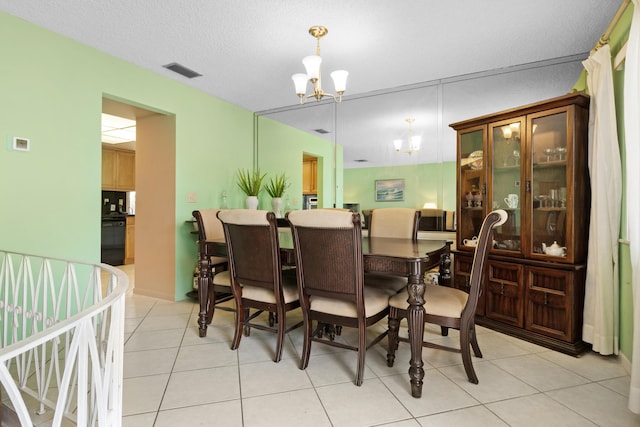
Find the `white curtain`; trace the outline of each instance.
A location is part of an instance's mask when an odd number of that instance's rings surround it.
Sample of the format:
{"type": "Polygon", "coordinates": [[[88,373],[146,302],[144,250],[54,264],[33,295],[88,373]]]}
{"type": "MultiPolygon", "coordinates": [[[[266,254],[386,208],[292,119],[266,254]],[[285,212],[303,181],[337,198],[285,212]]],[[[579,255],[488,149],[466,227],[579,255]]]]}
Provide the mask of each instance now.
{"type": "Polygon", "coordinates": [[[587,83],[591,97],[589,125],[589,166],[591,186],[591,203],[583,328],[583,340],[592,344],[592,349],[604,355],[618,354],[619,346],[619,303],[618,242],[620,225],[622,184],[621,179],[621,164],[617,134],[611,57],[609,45],[604,45],[582,63],[588,72],[587,83]]]}
{"type": "Polygon", "coordinates": [[[627,227],[630,244],[630,253],[632,272],[633,306],[634,330],[631,380],[628,407],[633,412],[640,413],[640,201],[638,197],[638,191],[640,187],[640,55],[640,0],[632,0],[634,9],[627,47],[627,55],[625,65],[624,90],[624,110],[626,161],[626,183],[627,227]]]}

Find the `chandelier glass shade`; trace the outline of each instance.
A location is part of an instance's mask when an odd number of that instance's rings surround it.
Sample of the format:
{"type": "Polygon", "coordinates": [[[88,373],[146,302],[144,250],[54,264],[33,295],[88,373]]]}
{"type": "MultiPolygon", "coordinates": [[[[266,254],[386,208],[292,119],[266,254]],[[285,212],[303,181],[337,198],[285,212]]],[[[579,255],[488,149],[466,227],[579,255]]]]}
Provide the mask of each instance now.
{"type": "Polygon", "coordinates": [[[410,155],[414,152],[420,151],[421,141],[421,135],[413,135],[412,123],[416,120],[413,118],[408,118],[404,120],[409,124],[408,141],[408,149],[403,151],[402,149],[403,141],[402,139],[397,139],[393,141],[394,147],[397,152],[401,152],[402,151],[410,155]]]}
{"type": "Polygon", "coordinates": [[[330,75],[334,83],[336,95],[324,92],[321,85],[321,73],[320,68],[322,61],[320,54],[320,39],[328,33],[328,28],[320,26],[314,26],[309,29],[309,33],[317,39],[316,54],[304,57],[302,61],[305,68],[306,74],[300,73],[295,74],[291,77],[294,83],[296,93],[299,98],[300,104],[304,104],[309,98],[314,98],[318,101],[325,97],[330,97],[336,102],[340,102],[346,89],[346,82],[348,75],[348,71],[344,70],[339,70],[333,71],[330,75]],[[307,85],[308,81],[313,85],[313,93],[306,95],[307,85]]]}

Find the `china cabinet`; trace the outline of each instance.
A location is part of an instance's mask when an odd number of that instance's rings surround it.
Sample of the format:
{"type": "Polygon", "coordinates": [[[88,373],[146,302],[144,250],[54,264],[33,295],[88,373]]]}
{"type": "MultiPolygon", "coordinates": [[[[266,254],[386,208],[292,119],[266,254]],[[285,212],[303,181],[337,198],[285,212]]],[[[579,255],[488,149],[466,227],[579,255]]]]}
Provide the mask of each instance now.
{"type": "Polygon", "coordinates": [[[454,258],[454,286],[464,289],[468,284],[475,243],[484,216],[493,209],[504,209],[508,214],[507,222],[495,230],[493,246],[489,258],[484,287],[477,311],[477,323],[570,354],[578,354],[586,347],[581,338],[585,272],[586,268],[590,194],[587,159],[587,135],[589,98],[582,94],[570,94],[558,98],[449,125],[457,131],[457,247],[454,258]]]}

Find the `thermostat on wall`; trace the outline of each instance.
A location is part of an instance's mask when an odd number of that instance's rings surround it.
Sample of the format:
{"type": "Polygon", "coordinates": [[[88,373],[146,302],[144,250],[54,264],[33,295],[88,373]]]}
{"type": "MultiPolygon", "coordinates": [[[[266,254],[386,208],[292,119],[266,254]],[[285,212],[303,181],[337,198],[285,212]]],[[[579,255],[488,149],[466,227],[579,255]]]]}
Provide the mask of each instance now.
{"type": "Polygon", "coordinates": [[[28,138],[14,137],[13,138],[13,148],[14,150],[23,151],[29,151],[30,149],[30,141],[28,138]]]}

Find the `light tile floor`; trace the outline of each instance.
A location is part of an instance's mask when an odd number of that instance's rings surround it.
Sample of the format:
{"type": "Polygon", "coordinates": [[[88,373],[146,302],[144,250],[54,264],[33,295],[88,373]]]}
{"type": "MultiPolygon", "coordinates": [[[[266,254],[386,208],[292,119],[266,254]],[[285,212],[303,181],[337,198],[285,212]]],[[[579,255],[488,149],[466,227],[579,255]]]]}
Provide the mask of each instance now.
{"type": "MultiPolygon", "coordinates": [[[[217,310],[206,338],[198,338],[197,305],[191,301],[173,303],[131,294],[127,296],[125,336],[123,426],[136,426],[359,426],[640,426],[640,417],[627,410],[629,376],[618,359],[590,352],[575,358],[483,328],[479,328],[478,339],[485,358],[473,360],[480,381],[477,386],[468,382],[458,354],[429,349],[423,351],[426,372],[422,399],[411,398],[408,373],[409,345],[401,343],[394,368],[386,367],[386,340],[367,351],[364,385],[357,387],[353,384],[356,361],[356,353],[319,344],[313,346],[309,367],[304,371],[297,368],[303,338],[299,329],[288,334],[281,363],[272,362],[275,345],[274,334],[253,330],[250,337],[244,337],[237,352],[229,349],[233,331],[233,313],[217,310]]],[[[444,342],[457,341],[456,331],[451,331],[449,337],[439,337],[439,329],[429,328],[425,333],[444,342]]],[[[345,329],[339,340],[352,341],[356,335],[345,329]]],[[[296,310],[286,319],[293,323],[302,317],[296,310]]],[[[374,327],[380,330],[387,326],[385,321],[374,327]]]]}

